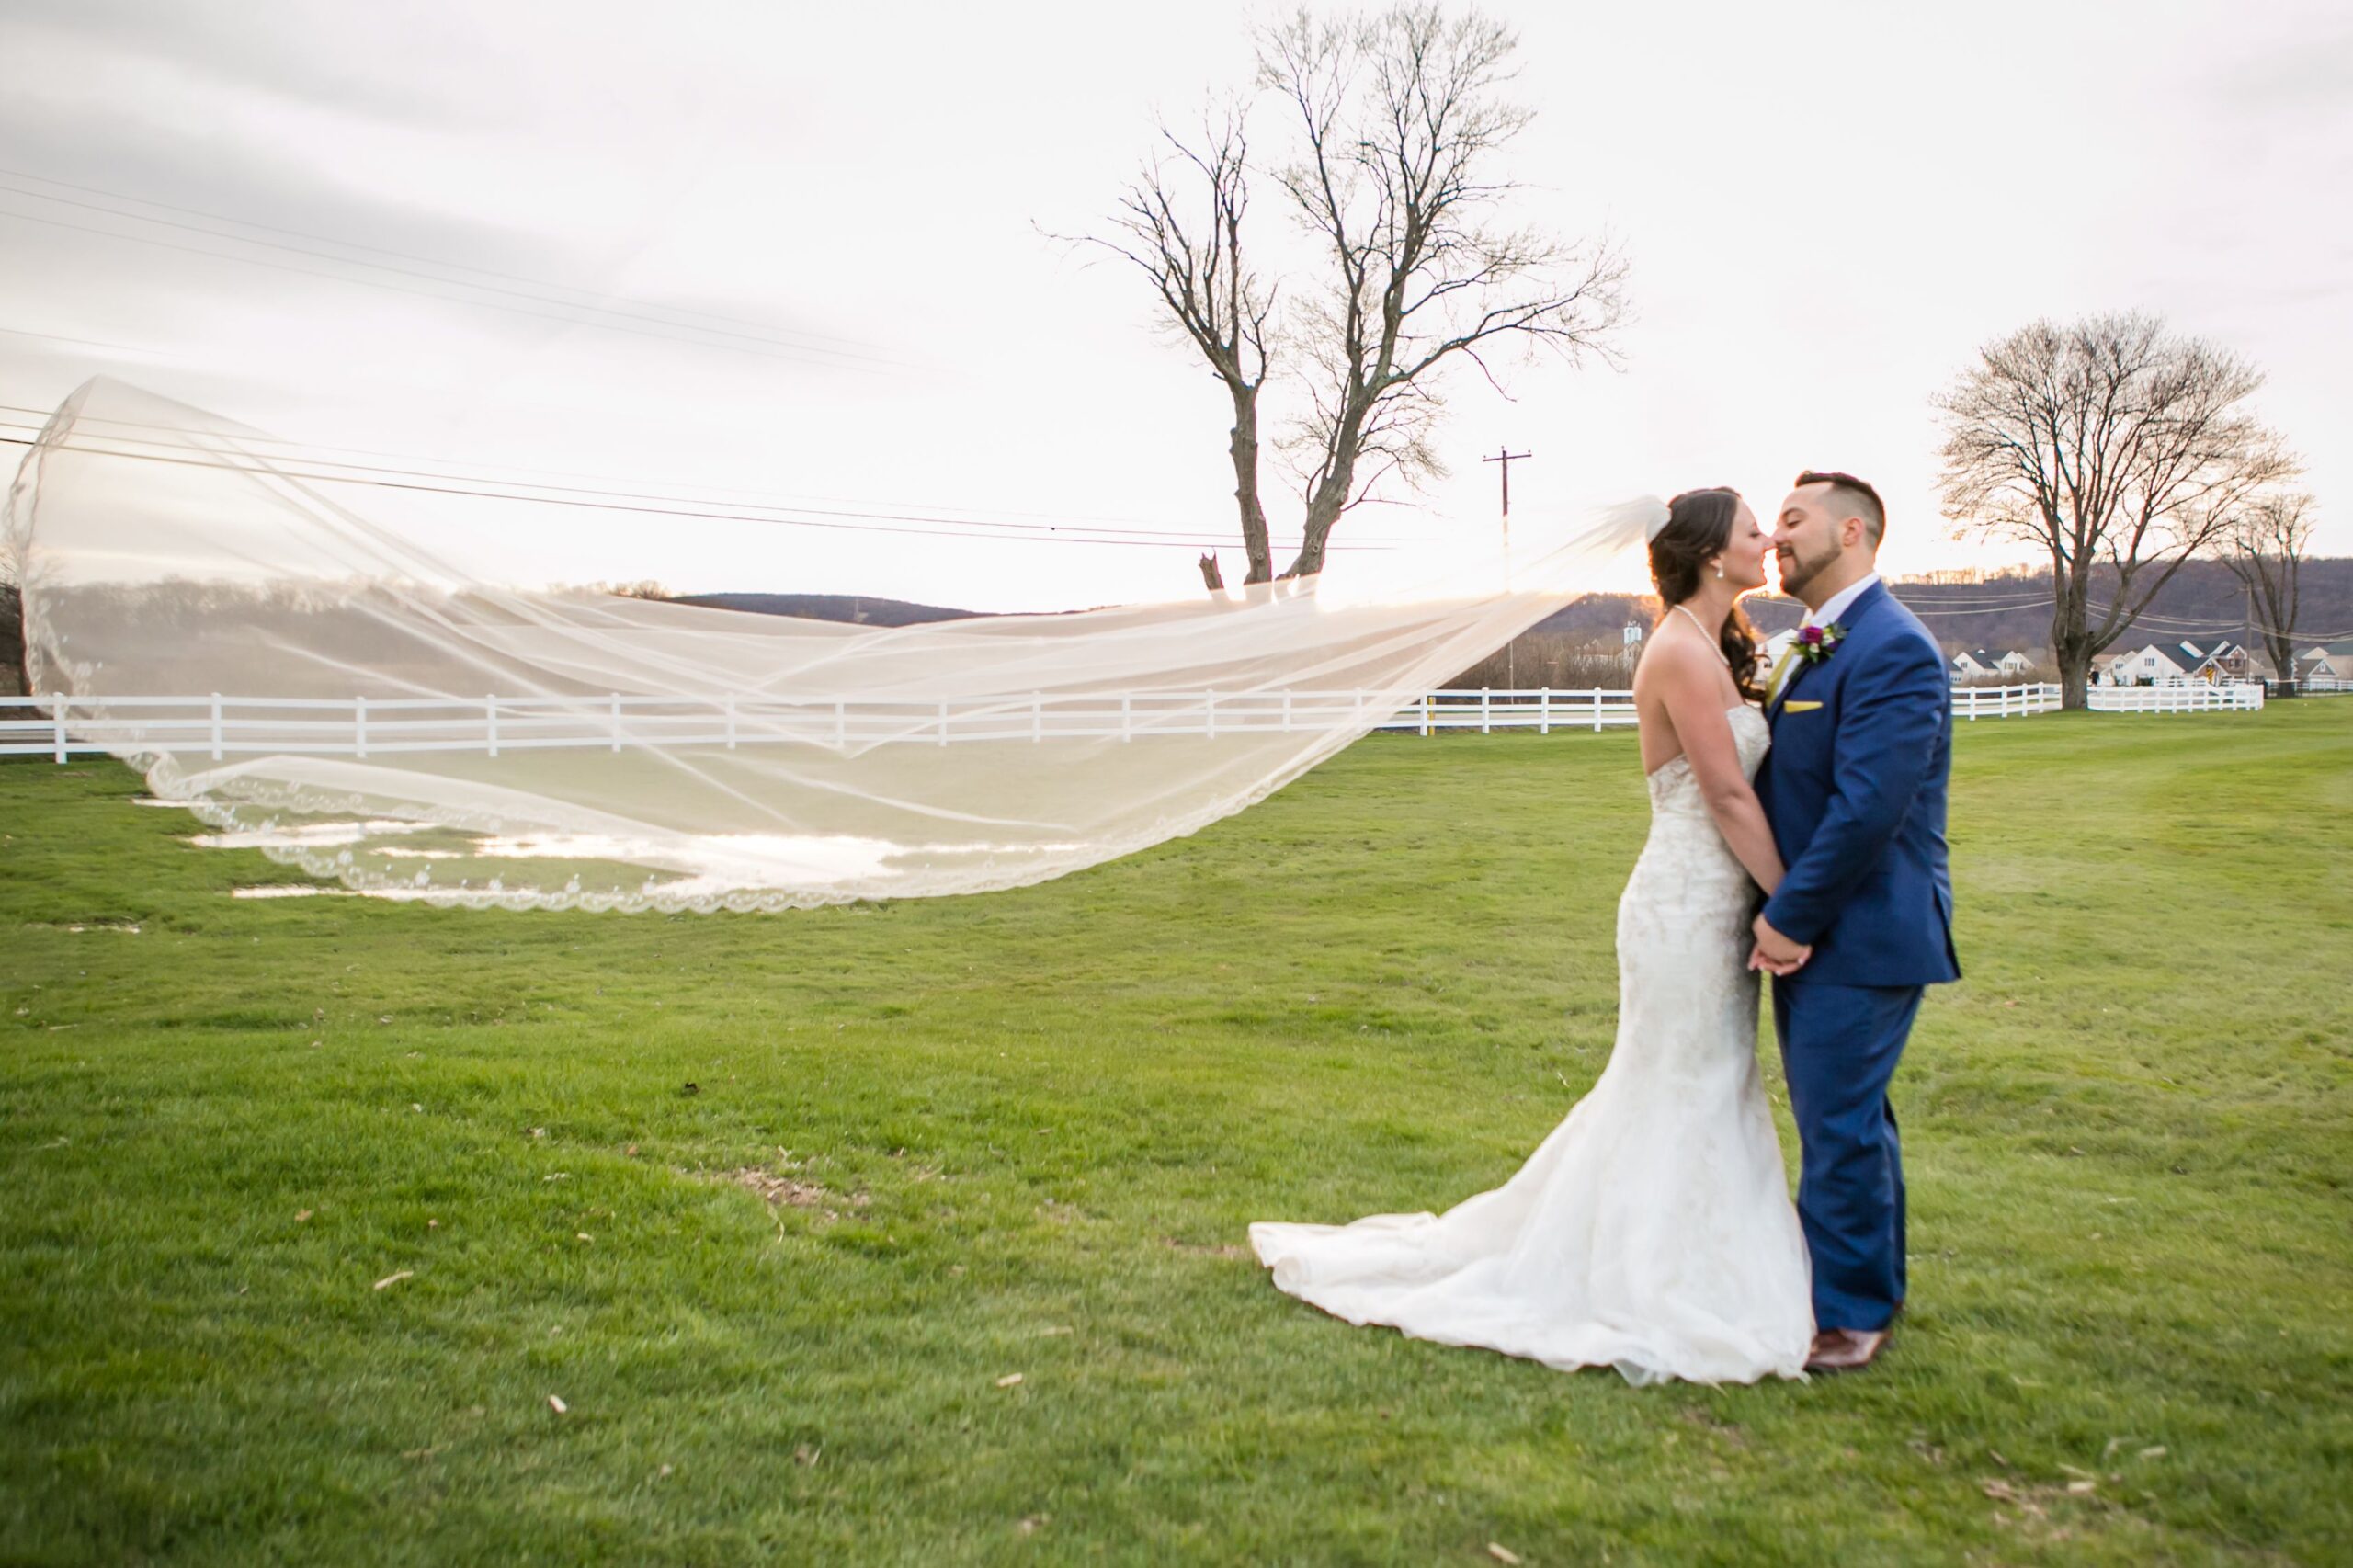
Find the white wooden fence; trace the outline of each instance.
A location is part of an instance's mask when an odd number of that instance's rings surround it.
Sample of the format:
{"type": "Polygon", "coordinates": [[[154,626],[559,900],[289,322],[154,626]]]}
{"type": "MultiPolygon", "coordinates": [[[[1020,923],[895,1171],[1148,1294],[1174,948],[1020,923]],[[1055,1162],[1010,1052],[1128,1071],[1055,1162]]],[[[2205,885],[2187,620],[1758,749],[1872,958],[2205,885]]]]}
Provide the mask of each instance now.
{"type": "Polygon", "coordinates": [[[2260,682],[2235,682],[2211,686],[2198,680],[2177,685],[2151,687],[2090,687],[2086,697],[2093,711],[2127,712],[2257,711],[2265,706],[2265,688],[2260,682]]]}
{"type": "MultiPolygon", "coordinates": [[[[1353,723],[1427,736],[1444,731],[1593,731],[1631,726],[1636,719],[1631,690],[1435,690],[1389,710],[1378,692],[1292,690],[891,699],[641,696],[313,699],[226,696],[0,697],[0,756],[52,756],[149,749],[207,756],[296,754],[354,756],[443,751],[500,753],[547,748],[589,749],[811,744],[835,746],[1088,738],[1132,741],[1162,736],[1289,733],[1353,723]]],[[[2092,688],[2093,710],[2143,712],[2252,710],[2264,705],[2260,685],[2092,688]]],[[[1956,719],[2022,717],[2057,710],[2061,687],[2046,685],[1954,689],[1956,719]]]]}

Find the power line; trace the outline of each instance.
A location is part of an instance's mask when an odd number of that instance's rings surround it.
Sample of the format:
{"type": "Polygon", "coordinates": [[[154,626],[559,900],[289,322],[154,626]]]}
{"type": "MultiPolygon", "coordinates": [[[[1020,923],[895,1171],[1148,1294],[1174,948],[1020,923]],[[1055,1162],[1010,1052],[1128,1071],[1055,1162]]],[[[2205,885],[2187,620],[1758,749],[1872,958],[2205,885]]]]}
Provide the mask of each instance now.
{"type": "MultiPolygon", "coordinates": [[[[2197,618],[2164,615],[2144,609],[2129,617],[2126,625],[2164,634],[2191,635],[2249,630],[2268,634],[2276,631],[2267,623],[2242,616],[2197,618]]],[[[1944,618],[1978,614],[2015,613],[2053,604],[2053,597],[2048,593],[2017,602],[1976,607],[1947,608],[1907,597],[1901,585],[1891,585],[1891,593],[1915,613],[1944,618]]],[[[2287,634],[2293,638],[2324,641],[2352,635],[2353,631],[2315,632],[2292,630],[2287,634]]],[[[2087,614],[2105,617],[2112,607],[2087,602],[2087,614]]]]}
{"type": "MultiPolygon", "coordinates": [[[[242,472],[326,483],[374,483],[485,498],[561,505],[578,495],[593,501],[657,503],[681,516],[729,517],[741,521],[798,521],[812,517],[899,523],[922,523],[977,531],[972,535],[1060,539],[1093,535],[1083,542],[1171,542],[1193,549],[1218,544],[1202,530],[1132,528],[1076,519],[1062,524],[1004,522],[982,518],[870,509],[855,510],[779,503],[702,502],[698,497],[508,482],[498,479],[328,461],[319,466],[359,470],[358,473],[299,472],[262,458],[250,465],[209,461],[195,464],[242,472]],[[389,483],[393,480],[434,483],[404,485],[389,483]],[[554,494],[524,494],[531,490],[558,492],[554,494]]],[[[212,447],[102,435],[98,439],[124,441],[188,452],[211,452],[212,447]]],[[[139,459],[151,454],[99,447],[65,445],[63,449],[101,456],[139,459]]],[[[1355,550],[1387,548],[1414,541],[1370,538],[1333,547],[1355,550]]],[[[0,419],[0,428],[38,433],[36,426],[0,419]]]]}
{"type": "MultiPolygon", "coordinates": [[[[821,517],[755,516],[688,507],[661,506],[605,500],[508,494],[406,481],[289,471],[264,465],[244,465],[202,460],[66,446],[62,449],[125,460],[216,470],[265,478],[365,486],[402,491],[643,515],[822,528],[839,531],[990,540],[999,542],[1037,542],[1172,548],[1197,550],[1225,542],[1197,535],[1184,539],[1089,537],[1106,530],[1078,529],[1024,534],[981,530],[1015,528],[1026,525],[989,525],[957,519],[911,517],[881,522],[888,514],[854,514],[860,521],[827,520],[821,517]],[[896,522],[946,524],[937,528],[894,526],[896,522]]],[[[0,436],[0,443],[29,448],[39,443],[29,437],[0,436]]],[[[1338,545],[1331,548],[1361,551],[1384,551],[1392,547],[1381,545],[1338,545]]]]}
{"type": "MultiPolygon", "coordinates": [[[[232,225],[347,249],[365,251],[445,270],[465,272],[526,286],[533,290],[594,296],[594,290],[365,244],[282,227],[13,169],[0,168],[0,176],[51,186],[232,225]]],[[[777,334],[806,339],[814,344],[833,343],[854,350],[871,347],[855,340],[798,329],[781,328],[747,319],[674,306],[648,305],[674,315],[694,316],[763,335],[777,334]]],[[[52,197],[41,192],[17,192],[37,199],[67,203],[70,199],[52,197]]],[[[162,222],[141,214],[117,213],[138,221],[162,222]]],[[[263,244],[239,235],[221,235],[245,243],[263,244]]],[[[71,203],[107,212],[114,210],[84,203],[71,203]]],[[[583,308],[610,309],[598,303],[583,308]]],[[[327,259],[350,260],[331,256],[327,259]]]]}
{"type": "MultiPolygon", "coordinates": [[[[463,467],[457,460],[294,441],[242,431],[222,438],[241,445],[269,445],[293,449],[296,454],[283,459],[257,458],[258,462],[279,460],[411,478],[591,494],[598,497],[658,501],[688,506],[717,506],[847,517],[873,516],[902,521],[918,503],[847,501],[838,497],[761,498],[747,491],[688,484],[676,487],[720,496],[751,496],[751,500],[708,500],[702,495],[609,489],[608,485],[661,483],[546,470],[516,469],[510,472],[601,481],[597,486],[570,486],[478,473],[445,473],[438,470],[463,467]],[[342,451],[438,465],[437,470],[364,464],[311,453],[342,451]],[[818,500],[872,510],[839,511],[811,504],[818,500]]],[[[986,528],[1051,528],[1057,522],[1092,532],[1202,539],[1202,531],[1129,525],[1132,519],[1099,520],[1069,513],[995,512],[993,517],[1041,519],[1032,524],[992,521],[991,509],[947,506],[930,511],[974,514],[951,517],[923,514],[915,519],[986,528]]],[[[179,450],[213,452],[214,447],[142,436],[120,436],[93,431],[94,438],[179,450]]],[[[0,418],[0,427],[37,432],[45,427],[51,409],[0,403],[0,414],[33,415],[40,420],[0,418]]],[[[82,415],[75,423],[193,435],[187,426],[82,415]]],[[[1408,544],[1424,541],[1390,536],[1365,536],[1351,541],[1351,548],[1367,544],[1408,544]]]]}
{"type": "Polygon", "coordinates": [[[128,346],[4,326],[0,326],[0,332],[12,335],[112,350],[119,352],[136,353],[142,352],[128,346]]]}
{"type": "Polygon", "coordinates": [[[2002,605],[1947,609],[1911,604],[1899,597],[1897,600],[1916,614],[1944,619],[1977,615],[2026,613],[2051,605],[2048,599],[2015,605],[2002,605]]]}
{"type": "MultiPolygon", "coordinates": [[[[741,342],[717,341],[710,337],[690,337],[573,315],[562,315],[488,300],[466,298],[381,280],[339,274],[40,216],[0,208],[0,218],[12,219],[149,246],[356,286],[378,289],[485,310],[493,310],[566,324],[794,362],[828,364],[843,369],[897,367],[894,362],[834,351],[778,352],[787,345],[759,346],[771,341],[682,324],[672,324],[684,331],[714,334],[717,338],[738,338],[741,342]]],[[[132,221],[164,224],[206,234],[212,232],[132,214],[118,214],[132,221]]],[[[438,279],[463,289],[485,287],[451,279],[438,279]]],[[[239,244],[269,244],[212,234],[239,244]]],[[[371,263],[347,262],[357,266],[377,266],[371,263]]]]}

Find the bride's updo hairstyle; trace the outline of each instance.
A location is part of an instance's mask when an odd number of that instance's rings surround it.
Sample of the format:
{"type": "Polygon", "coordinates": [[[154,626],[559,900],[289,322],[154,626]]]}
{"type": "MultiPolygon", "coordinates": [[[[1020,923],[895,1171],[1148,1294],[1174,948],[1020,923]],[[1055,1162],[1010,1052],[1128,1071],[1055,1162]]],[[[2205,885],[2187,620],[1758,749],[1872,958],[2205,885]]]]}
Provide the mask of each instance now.
{"type": "MultiPolygon", "coordinates": [[[[1695,596],[1711,562],[1726,547],[1740,500],[1738,493],[1727,486],[1686,491],[1668,503],[1668,521],[1649,542],[1650,572],[1664,608],[1670,608],[1695,596]]],[[[1752,627],[1736,603],[1728,613],[1719,642],[1741,694],[1751,701],[1762,701],[1764,693],[1756,681],[1756,640],[1752,627]]]]}

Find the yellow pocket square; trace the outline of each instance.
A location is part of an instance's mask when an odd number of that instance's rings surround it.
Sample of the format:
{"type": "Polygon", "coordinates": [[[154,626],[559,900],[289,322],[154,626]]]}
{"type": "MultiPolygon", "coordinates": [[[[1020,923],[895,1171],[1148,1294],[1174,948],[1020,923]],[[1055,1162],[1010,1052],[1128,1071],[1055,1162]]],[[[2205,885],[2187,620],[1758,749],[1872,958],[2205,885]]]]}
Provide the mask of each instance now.
{"type": "Polygon", "coordinates": [[[1823,702],[1816,700],[1789,700],[1782,705],[1782,710],[1786,713],[1796,713],[1814,710],[1823,707],[1823,702]]]}

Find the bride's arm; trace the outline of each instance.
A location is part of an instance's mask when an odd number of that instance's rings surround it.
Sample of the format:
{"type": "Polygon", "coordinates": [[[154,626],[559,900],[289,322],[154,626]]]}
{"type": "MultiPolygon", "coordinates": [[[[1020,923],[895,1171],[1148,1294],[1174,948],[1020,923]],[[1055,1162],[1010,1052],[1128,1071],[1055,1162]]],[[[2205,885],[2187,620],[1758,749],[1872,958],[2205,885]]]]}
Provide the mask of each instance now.
{"type": "Polygon", "coordinates": [[[1671,655],[1663,662],[1661,692],[1666,712],[1711,816],[1732,851],[1768,896],[1780,884],[1785,869],[1765,812],[1742,766],[1713,650],[1680,640],[1654,653],[1671,655]]]}

